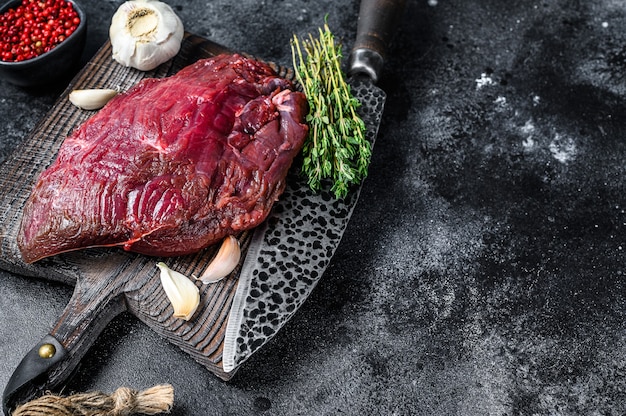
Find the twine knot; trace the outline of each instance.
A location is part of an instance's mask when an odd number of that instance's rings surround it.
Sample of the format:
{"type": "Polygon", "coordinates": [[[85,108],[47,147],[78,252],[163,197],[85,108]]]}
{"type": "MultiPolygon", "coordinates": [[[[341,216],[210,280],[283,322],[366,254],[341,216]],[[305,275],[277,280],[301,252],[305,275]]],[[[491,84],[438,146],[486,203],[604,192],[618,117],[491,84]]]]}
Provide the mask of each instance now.
{"type": "Polygon", "coordinates": [[[114,404],[113,408],[111,411],[111,416],[129,416],[136,412],[135,410],[138,406],[137,401],[137,392],[129,388],[125,387],[120,387],[110,396],[114,404]]]}

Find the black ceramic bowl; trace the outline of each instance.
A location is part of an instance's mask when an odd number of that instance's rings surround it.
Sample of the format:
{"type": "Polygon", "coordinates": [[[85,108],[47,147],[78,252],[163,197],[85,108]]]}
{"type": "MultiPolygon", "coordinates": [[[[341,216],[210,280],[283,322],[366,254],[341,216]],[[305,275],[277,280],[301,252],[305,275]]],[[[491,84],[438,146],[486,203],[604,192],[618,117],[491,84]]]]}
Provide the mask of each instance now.
{"type": "MultiPolygon", "coordinates": [[[[85,13],[75,1],[69,0],[80,17],[80,23],[76,30],[62,42],[49,51],[28,60],[17,62],[10,62],[0,61],[0,77],[18,86],[29,87],[48,85],[62,78],[66,78],[70,76],[80,60],[85,45],[87,30],[87,17],[85,13]]],[[[0,15],[11,8],[15,8],[21,4],[23,0],[12,0],[0,7],[0,15]]]]}

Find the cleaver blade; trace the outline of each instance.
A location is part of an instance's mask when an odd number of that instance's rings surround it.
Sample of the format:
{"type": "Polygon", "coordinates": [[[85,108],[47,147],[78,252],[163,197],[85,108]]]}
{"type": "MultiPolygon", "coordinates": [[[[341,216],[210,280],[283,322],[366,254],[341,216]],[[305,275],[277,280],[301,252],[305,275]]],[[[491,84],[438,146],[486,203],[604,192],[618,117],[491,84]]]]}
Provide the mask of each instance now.
{"type": "MultiPolygon", "coordinates": [[[[238,284],[231,307],[225,334],[222,363],[225,372],[230,373],[236,370],[255,352],[273,338],[295,313],[313,291],[331,260],[347,227],[360,193],[361,185],[353,187],[345,199],[336,199],[327,186],[317,194],[310,190],[303,175],[290,175],[284,193],[264,223],[254,233],[240,272],[238,284]]],[[[375,85],[381,74],[388,44],[401,16],[405,0],[362,0],[360,7],[356,38],[349,60],[349,82],[353,95],[360,101],[359,114],[366,125],[366,138],[374,145],[384,108],[386,93],[375,85]]]]}

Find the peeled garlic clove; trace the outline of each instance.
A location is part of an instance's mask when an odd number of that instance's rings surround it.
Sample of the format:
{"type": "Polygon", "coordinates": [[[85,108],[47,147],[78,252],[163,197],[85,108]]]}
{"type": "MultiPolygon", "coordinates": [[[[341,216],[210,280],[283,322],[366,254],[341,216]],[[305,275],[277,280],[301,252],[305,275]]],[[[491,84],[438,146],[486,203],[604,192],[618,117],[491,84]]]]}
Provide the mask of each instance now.
{"type": "Polygon", "coordinates": [[[201,276],[196,278],[204,283],[210,283],[218,281],[232,272],[239,263],[241,252],[239,243],[236,237],[232,236],[229,236],[224,239],[220,248],[217,254],[212,261],[204,271],[201,276]]]}
{"type": "Polygon", "coordinates": [[[73,90],[69,95],[69,101],[76,106],[85,110],[96,110],[102,108],[107,102],[118,94],[118,91],[113,89],[84,89],[80,90],[73,90]]]}
{"type": "Polygon", "coordinates": [[[160,262],[156,264],[160,271],[160,278],[162,286],[172,305],[174,310],[173,316],[181,319],[188,320],[193,316],[199,304],[200,300],[199,290],[195,283],[186,276],[169,268],[165,263],[160,262]]]}
{"type": "Polygon", "coordinates": [[[179,51],[184,33],[183,23],[170,6],[157,0],[131,0],[122,4],[113,16],[109,30],[113,59],[125,66],[133,67],[143,71],[151,70],[175,56],[179,51]]]}

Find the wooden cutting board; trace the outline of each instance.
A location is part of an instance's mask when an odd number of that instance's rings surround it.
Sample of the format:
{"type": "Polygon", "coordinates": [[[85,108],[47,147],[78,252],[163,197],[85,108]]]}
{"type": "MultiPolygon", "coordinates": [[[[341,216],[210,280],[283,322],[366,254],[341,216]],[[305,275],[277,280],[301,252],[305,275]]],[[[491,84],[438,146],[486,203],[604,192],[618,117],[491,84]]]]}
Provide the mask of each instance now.
{"type": "MultiPolygon", "coordinates": [[[[0,167],[0,268],[27,276],[64,282],[76,287],[71,301],[50,333],[68,350],[69,359],[66,368],[59,370],[55,376],[60,380],[67,376],[96,339],[99,333],[113,317],[126,310],[132,313],[161,335],[188,353],[210,371],[227,381],[235,372],[225,373],[221,366],[224,333],[233,296],[236,290],[238,269],[219,283],[201,286],[201,303],[193,320],[188,322],[172,317],[172,308],[160,284],[156,262],[162,260],[172,268],[187,275],[200,274],[215,254],[217,248],[210,248],[190,256],[162,259],[127,253],[120,249],[102,249],[84,250],[56,256],[28,265],[22,261],[16,242],[23,207],[38,174],[51,163],[66,136],[94,113],[76,108],[68,100],[68,93],[75,89],[98,88],[118,88],[125,91],[143,78],[169,76],[191,63],[227,51],[224,47],[192,34],[186,34],[179,54],[171,61],[150,72],[143,72],[122,66],[111,59],[111,43],[106,43],[74,79],[49,112],[6,163],[0,167]]],[[[250,238],[249,232],[239,236],[244,258],[250,238]]],[[[287,71],[277,68],[284,77],[287,71]]]]}

